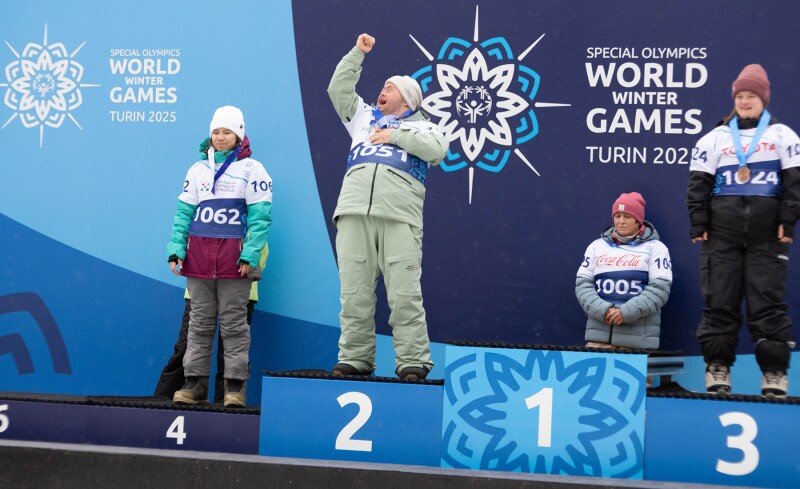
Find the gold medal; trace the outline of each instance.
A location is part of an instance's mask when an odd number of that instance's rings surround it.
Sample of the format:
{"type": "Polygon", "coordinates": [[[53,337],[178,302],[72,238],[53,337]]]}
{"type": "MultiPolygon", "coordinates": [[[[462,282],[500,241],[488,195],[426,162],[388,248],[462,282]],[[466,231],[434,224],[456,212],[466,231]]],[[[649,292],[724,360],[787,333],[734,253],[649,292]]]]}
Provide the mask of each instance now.
{"type": "Polygon", "coordinates": [[[742,183],[747,183],[750,179],[750,169],[745,166],[739,168],[737,172],[737,179],[742,183]]]}

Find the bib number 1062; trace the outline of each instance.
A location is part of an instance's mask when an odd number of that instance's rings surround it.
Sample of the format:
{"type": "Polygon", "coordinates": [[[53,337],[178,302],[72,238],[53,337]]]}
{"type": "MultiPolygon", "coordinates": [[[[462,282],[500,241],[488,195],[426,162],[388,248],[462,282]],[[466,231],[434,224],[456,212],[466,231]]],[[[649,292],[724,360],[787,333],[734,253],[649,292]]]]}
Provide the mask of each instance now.
{"type": "Polygon", "coordinates": [[[199,221],[206,223],[214,222],[218,224],[232,224],[237,225],[242,224],[239,210],[235,209],[228,209],[222,208],[215,210],[210,207],[205,207],[201,209],[199,207],[194,217],[194,221],[199,221]]]}

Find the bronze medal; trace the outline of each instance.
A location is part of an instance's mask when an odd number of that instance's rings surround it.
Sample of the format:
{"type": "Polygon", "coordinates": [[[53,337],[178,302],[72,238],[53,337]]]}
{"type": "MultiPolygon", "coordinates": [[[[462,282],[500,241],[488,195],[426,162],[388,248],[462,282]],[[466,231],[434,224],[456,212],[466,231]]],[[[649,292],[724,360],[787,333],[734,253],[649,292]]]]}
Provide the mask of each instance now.
{"type": "Polygon", "coordinates": [[[745,166],[739,168],[737,172],[737,179],[742,183],[747,183],[750,179],[750,169],[745,166]]]}

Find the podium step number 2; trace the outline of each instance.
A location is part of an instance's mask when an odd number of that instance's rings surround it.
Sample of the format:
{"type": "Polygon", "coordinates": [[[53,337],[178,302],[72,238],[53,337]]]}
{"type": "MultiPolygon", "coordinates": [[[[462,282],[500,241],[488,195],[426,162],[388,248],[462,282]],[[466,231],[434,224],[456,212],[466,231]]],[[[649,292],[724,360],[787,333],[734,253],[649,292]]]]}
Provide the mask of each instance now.
{"type": "Polygon", "coordinates": [[[438,466],[440,458],[440,445],[442,398],[442,387],[436,385],[312,379],[285,377],[264,377],[262,391],[262,405],[260,435],[260,455],[438,466]]]}

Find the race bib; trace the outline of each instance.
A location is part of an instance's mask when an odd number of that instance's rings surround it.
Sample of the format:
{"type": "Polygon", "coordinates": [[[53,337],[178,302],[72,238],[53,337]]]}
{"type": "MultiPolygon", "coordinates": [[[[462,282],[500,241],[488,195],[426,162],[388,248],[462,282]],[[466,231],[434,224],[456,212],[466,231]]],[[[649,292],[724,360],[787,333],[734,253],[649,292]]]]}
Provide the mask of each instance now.
{"type": "Polygon", "coordinates": [[[637,270],[624,270],[602,273],[594,276],[596,290],[599,296],[605,300],[616,305],[622,304],[635,297],[641,294],[648,282],[648,272],[637,270]]]}
{"type": "Polygon", "coordinates": [[[402,171],[408,173],[420,182],[424,184],[429,164],[423,160],[411,154],[397,146],[389,144],[376,145],[360,143],[351,149],[348,158],[347,168],[363,163],[375,163],[387,165],[402,171]]]}
{"type": "Polygon", "coordinates": [[[745,196],[749,195],[766,196],[776,196],[780,193],[781,173],[781,166],[780,159],[753,163],[749,163],[747,167],[750,171],[750,179],[746,182],[740,181],[738,174],[739,165],[730,165],[722,166],[717,169],[715,186],[713,191],[713,195],[724,195],[745,196]]]}
{"type": "Polygon", "coordinates": [[[190,225],[189,230],[189,235],[218,238],[241,238],[245,237],[247,210],[245,199],[211,199],[202,201],[197,208],[194,218],[190,225]]]}

